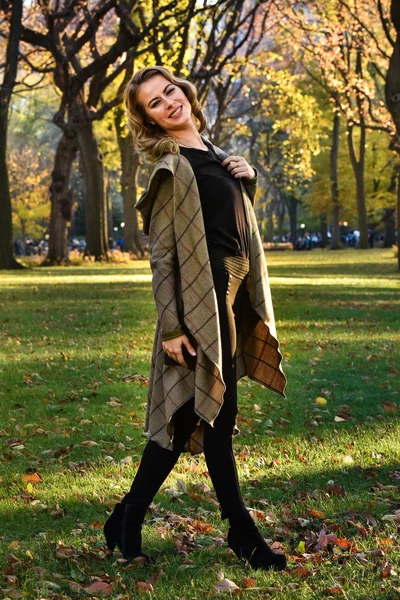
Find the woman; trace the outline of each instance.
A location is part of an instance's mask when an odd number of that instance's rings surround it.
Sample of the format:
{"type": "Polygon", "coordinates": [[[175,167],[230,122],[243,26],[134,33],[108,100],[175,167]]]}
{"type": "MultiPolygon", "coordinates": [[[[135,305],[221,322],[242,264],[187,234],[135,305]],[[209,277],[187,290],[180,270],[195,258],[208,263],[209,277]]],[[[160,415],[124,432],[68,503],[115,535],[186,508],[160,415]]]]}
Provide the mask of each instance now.
{"type": "Polygon", "coordinates": [[[245,375],[284,396],[285,378],[280,366],[282,358],[278,346],[264,254],[253,209],[257,174],[242,156],[228,155],[205,139],[200,133],[205,127],[205,119],[196,96],[196,88],[189,82],[175,77],[164,66],[141,68],[126,86],[125,97],[130,127],[138,151],[156,164],[147,187],[136,206],[143,218],[143,230],[149,237],[153,292],[158,314],[151,365],[145,429],[149,439],[130,490],[116,506],[104,527],[108,548],[113,550],[117,544],[126,559],[144,556],[141,545],[141,527],[148,507],[184,449],[194,454],[204,451],[208,470],[221,508],[221,517],[229,520],[228,544],[240,559],[246,560],[255,568],[286,568],[286,557],[269,548],[245,507],[240,491],[231,439],[237,432],[237,380],[245,375]]]}

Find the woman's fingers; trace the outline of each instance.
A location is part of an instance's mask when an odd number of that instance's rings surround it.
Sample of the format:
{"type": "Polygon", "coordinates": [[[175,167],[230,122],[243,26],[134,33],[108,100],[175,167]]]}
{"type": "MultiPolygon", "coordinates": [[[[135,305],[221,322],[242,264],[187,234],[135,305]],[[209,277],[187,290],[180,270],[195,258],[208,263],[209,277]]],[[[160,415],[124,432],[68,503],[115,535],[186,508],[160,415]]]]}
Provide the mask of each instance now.
{"type": "Polygon", "coordinates": [[[196,352],[192,345],[191,345],[189,340],[187,337],[186,340],[183,340],[183,344],[184,344],[191,355],[196,356],[196,352]]]}
{"type": "Polygon", "coordinates": [[[186,363],[184,358],[182,352],[179,352],[178,356],[177,354],[177,359],[176,359],[180,364],[186,368],[188,368],[188,367],[187,363],[186,363]]]}
{"type": "Polygon", "coordinates": [[[190,343],[189,338],[185,335],[183,335],[163,343],[164,352],[174,360],[186,368],[189,368],[183,356],[182,349],[182,345],[185,345],[191,355],[196,356],[196,352],[190,343]]]}
{"type": "Polygon", "coordinates": [[[242,177],[252,179],[255,175],[253,168],[249,164],[244,157],[233,155],[226,157],[221,164],[226,167],[229,172],[237,178],[242,177]]]}

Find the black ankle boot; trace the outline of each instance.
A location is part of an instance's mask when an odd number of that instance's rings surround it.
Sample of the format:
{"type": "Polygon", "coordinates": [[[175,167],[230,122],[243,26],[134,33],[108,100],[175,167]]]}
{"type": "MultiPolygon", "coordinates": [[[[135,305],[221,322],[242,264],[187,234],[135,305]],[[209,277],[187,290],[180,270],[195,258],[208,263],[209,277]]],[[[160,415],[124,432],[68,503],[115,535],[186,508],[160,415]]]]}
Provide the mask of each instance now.
{"type": "Polygon", "coordinates": [[[279,570],[286,569],[286,558],[284,554],[273,552],[269,547],[249,514],[241,518],[230,520],[231,525],[229,529],[227,541],[229,546],[235,553],[240,560],[246,559],[253,568],[261,568],[266,570],[272,568],[279,570]]]}
{"type": "Polygon", "coordinates": [[[115,507],[113,512],[106,522],[103,529],[107,544],[108,549],[113,551],[117,545],[126,560],[130,561],[138,557],[144,557],[146,562],[150,562],[149,556],[143,553],[141,545],[141,530],[145,512],[138,510],[134,505],[118,503],[115,507]]]}

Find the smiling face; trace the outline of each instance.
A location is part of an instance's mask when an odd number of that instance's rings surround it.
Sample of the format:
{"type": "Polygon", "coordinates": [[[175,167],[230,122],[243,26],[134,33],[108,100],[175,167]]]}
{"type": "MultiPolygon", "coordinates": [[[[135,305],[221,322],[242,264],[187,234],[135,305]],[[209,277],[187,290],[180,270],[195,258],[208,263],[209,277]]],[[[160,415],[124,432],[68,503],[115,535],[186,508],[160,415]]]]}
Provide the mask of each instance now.
{"type": "Polygon", "coordinates": [[[137,94],[137,100],[143,108],[151,124],[158,124],[165,132],[172,134],[176,131],[193,127],[191,104],[182,89],[176,85],[170,82],[162,75],[157,74],[140,84],[137,94]]]}

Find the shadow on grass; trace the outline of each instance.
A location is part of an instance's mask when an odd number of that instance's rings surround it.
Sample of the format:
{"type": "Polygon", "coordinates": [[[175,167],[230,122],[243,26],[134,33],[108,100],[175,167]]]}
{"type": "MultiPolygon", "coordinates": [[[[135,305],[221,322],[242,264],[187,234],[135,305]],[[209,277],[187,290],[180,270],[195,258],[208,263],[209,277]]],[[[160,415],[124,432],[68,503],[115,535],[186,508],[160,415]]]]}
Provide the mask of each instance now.
{"type": "MultiPolygon", "coordinates": [[[[307,507],[312,508],[316,505],[324,505],[325,518],[332,519],[339,513],[344,523],[347,512],[355,511],[360,515],[367,515],[374,511],[377,518],[388,512],[384,489],[381,498],[376,490],[377,483],[385,484],[392,483],[391,474],[399,467],[396,461],[380,467],[363,469],[358,466],[347,467],[345,474],[339,467],[313,471],[302,476],[290,478],[283,478],[273,474],[254,480],[241,479],[240,484],[246,498],[247,506],[251,508],[264,507],[264,511],[291,504],[294,513],[302,514],[307,507]],[[343,490],[339,496],[337,492],[329,494],[328,489],[329,480],[341,485],[343,490]],[[369,492],[375,486],[375,493],[369,492]],[[248,496],[251,488],[251,500],[248,496]]],[[[67,495],[54,497],[52,504],[33,504],[16,502],[0,512],[2,535],[7,539],[29,540],[41,531],[49,531],[49,524],[52,535],[69,537],[77,522],[85,523],[88,528],[93,521],[93,535],[98,527],[97,522],[103,522],[107,517],[104,511],[109,510],[101,503],[86,496],[84,501],[67,495]],[[55,504],[61,505],[62,511],[56,518],[50,514],[55,510],[55,504]]],[[[219,519],[220,515],[218,507],[210,501],[193,501],[187,493],[180,496],[182,503],[177,504],[167,493],[161,492],[156,495],[154,501],[160,504],[163,510],[186,514],[192,509],[203,507],[219,519]]],[[[148,512],[146,520],[151,519],[152,515],[148,512]]],[[[93,493],[98,492],[94,484],[93,493]]],[[[90,478],[96,473],[91,471],[90,478]]],[[[191,491],[190,484],[187,492],[191,491]]]]}

